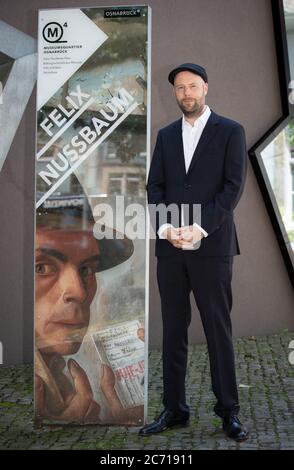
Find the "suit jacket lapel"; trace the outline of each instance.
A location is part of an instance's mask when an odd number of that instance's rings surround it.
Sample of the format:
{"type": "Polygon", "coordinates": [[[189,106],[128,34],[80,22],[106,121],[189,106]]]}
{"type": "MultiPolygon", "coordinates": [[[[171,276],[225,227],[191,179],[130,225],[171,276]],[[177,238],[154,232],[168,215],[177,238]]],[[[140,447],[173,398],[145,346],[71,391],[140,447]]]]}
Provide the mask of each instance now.
{"type": "MultiPolygon", "coordinates": [[[[219,121],[219,116],[211,110],[211,114],[208,120],[202,133],[199,141],[195,151],[192,158],[190,165],[188,169],[187,175],[189,175],[194,167],[196,162],[204,151],[208,143],[213,137],[217,129],[217,125],[219,121]]],[[[182,145],[183,147],[183,142],[182,145]]]]}
{"type": "Polygon", "coordinates": [[[184,154],[183,142],[182,133],[182,118],[180,118],[180,119],[176,121],[173,135],[174,141],[174,147],[175,149],[179,148],[179,159],[178,157],[179,170],[186,175],[186,172],[184,154]]]}

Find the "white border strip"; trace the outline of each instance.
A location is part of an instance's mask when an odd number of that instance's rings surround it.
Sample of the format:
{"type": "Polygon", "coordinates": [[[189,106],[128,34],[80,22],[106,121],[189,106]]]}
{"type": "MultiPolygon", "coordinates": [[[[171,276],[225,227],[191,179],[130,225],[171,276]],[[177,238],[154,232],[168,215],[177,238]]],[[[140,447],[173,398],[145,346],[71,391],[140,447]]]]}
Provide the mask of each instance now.
{"type": "MultiPolygon", "coordinates": [[[[146,229],[145,234],[146,238],[145,247],[145,271],[146,275],[145,280],[145,352],[144,365],[145,369],[144,384],[144,425],[147,421],[148,411],[148,395],[149,373],[149,288],[150,284],[149,280],[150,264],[149,258],[150,258],[149,248],[150,242],[150,221],[147,200],[147,194],[146,196],[146,229]]],[[[147,152],[146,163],[146,182],[148,176],[150,165],[150,151],[151,129],[151,31],[152,33],[151,24],[151,16],[152,10],[148,5],[148,18],[147,47],[147,121],[147,125],[146,148],[147,152]]]]}

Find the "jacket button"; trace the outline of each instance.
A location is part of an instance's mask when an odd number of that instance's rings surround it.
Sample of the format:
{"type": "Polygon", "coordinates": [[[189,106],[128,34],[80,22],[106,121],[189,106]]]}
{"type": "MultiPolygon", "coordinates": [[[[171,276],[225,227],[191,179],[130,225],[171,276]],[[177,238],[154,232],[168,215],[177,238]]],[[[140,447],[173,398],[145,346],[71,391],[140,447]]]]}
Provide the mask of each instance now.
{"type": "Polygon", "coordinates": [[[188,183],[184,184],[185,189],[189,189],[193,186],[190,184],[186,184],[188,183]]]}

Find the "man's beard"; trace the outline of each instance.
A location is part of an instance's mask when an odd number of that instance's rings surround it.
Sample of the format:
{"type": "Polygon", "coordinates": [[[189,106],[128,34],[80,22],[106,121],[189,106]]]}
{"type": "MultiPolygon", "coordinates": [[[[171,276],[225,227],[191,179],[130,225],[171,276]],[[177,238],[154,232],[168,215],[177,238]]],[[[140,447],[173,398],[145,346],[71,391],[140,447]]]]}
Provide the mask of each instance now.
{"type": "Polygon", "coordinates": [[[189,118],[194,117],[196,118],[197,116],[201,115],[204,109],[205,104],[203,103],[199,103],[194,99],[193,98],[194,104],[192,107],[185,105],[185,103],[183,103],[183,99],[180,103],[178,100],[178,104],[185,117],[189,118]]]}

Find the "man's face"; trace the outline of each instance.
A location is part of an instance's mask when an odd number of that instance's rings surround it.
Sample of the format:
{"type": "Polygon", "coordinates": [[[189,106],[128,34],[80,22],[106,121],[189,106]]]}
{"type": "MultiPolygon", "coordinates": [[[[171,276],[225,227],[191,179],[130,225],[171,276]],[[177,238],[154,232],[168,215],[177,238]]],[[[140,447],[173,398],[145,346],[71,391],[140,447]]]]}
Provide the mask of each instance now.
{"type": "Polygon", "coordinates": [[[96,292],[97,286],[95,274],[98,268],[99,260],[99,248],[91,230],[87,231],[75,230],[52,230],[45,228],[37,228],[36,235],[36,290],[35,294],[36,304],[36,326],[37,346],[43,354],[52,354],[67,355],[76,353],[79,348],[88,327],[90,314],[90,305],[96,292]]]}
{"type": "Polygon", "coordinates": [[[207,93],[208,89],[208,85],[200,76],[188,71],[184,71],[177,74],[174,81],[174,86],[176,99],[179,106],[183,113],[187,117],[196,117],[202,113],[205,103],[205,97],[207,93]]]}

